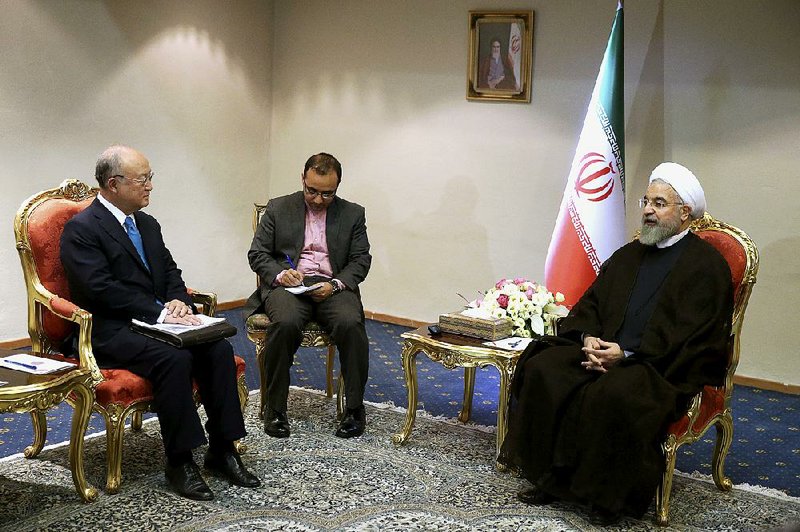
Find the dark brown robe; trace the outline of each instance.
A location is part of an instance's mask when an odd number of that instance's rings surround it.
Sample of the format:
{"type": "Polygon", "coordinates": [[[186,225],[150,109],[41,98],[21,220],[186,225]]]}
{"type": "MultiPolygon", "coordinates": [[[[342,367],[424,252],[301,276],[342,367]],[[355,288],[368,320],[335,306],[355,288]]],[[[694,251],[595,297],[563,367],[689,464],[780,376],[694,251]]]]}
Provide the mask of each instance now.
{"type": "Polygon", "coordinates": [[[641,342],[635,353],[603,373],[587,370],[579,364],[584,360],[581,337],[585,334],[616,342],[644,256],[659,251],[635,241],[623,246],[604,264],[597,279],[562,322],[558,337],[545,337],[531,344],[521,356],[513,381],[508,433],[500,457],[500,462],[518,470],[539,489],[563,499],[586,503],[613,512],[622,512],[639,517],[644,514],[653,497],[665,465],[660,445],[669,424],[685,412],[690,398],[706,384],[720,385],[724,380],[733,304],[732,278],[727,263],[714,248],[692,233],[686,235],[678,258],[656,293],[652,312],[641,333],[641,342]]]}

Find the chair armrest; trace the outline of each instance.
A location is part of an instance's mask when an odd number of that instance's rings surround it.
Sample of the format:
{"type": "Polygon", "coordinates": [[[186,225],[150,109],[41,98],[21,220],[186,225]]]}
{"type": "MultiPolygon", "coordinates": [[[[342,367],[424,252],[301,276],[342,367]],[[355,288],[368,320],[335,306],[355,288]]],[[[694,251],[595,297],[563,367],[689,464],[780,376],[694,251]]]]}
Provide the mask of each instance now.
{"type": "Polygon", "coordinates": [[[79,307],[70,301],[55,295],[51,295],[50,299],[37,298],[36,302],[41,304],[54,314],[61,318],[72,322],[78,324],[78,344],[79,366],[90,370],[93,382],[93,386],[95,386],[104,380],[93,354],[91,342],[92,322],[92,315],[87,311],[79,307]]]}
{"type": "Polygon", "coordinates": [[[201,292],[191,288],[187,288],[187,291],[195,304],[201,307],[200,312],[208,316],[212,316],[216,313],[217,301],[217,297],[216,293],[210,292],[201,292]]]}

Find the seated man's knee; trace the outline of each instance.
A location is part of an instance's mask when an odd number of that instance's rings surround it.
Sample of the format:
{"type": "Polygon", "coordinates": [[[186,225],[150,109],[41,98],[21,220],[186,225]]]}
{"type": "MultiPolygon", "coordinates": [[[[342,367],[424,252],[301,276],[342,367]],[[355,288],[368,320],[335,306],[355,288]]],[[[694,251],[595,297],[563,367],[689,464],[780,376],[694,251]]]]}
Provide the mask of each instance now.
{"type": "Polygon", "coordinates": [[[302,332],[307,322],[299,316],[292,316],[294,317],[284,318],[278,321],[274,321],[269,324],[268,335],[275,335],[295,337],[302,337],[302,332]]]}

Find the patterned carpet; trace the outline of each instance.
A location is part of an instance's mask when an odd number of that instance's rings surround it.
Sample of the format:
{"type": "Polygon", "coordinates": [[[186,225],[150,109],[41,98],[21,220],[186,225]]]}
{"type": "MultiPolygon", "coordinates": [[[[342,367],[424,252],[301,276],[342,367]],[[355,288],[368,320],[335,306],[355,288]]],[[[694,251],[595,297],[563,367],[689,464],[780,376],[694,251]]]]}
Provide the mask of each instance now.
{"type": "MultiPolygon", "coordinates": [[[[511,475],[493,470],[494,437],[493,433],[424,417],[419,418],[410,443],[396,448],[389,438],[401,423],[403,414],[390,408],[367,407],[369,430],[363,437],[351,440],[335,439],[335,404],[319,393],[292,389],[289,410],[293,431],[291,439],[274,439],[263,436],[257,416],[257,401],[250,401],[246,418],[249,450],[244,460],[264,481],[259,489],[235,488],[212,476],[209,483],[217,498],[210,502],[193,502],[174,495],[167,486],[160,459],[161,445],[155,422],[146,423],[142,432],[127,434],[122,486],[119,495],[102,495],[92,504],[80,503],[72,487],[66,446],[45,450],[37,460],[16,459],[0,462],[0,530],[19,532],[33,530],[60,532],[111,529],[130,531],[170,530],[187,531],[216,530],[235,531],[268,530],[322,531],[335,530],[542,530],[575,531],[594,530],[583,508],[558,504],[537,508],[517,502],[514,495],[523,483],[511,475]]],[[[738,489],[723,494],[708,482],[683,477],[675,479],[671,530],[765,530],[800,523],[800,502],[738,489]]],[[[96,486],[103,485],[105,438],[92,438],[86,443],[87,479],[96,486]]],[[[617,529],[642,531],[659,530],[648,513],[642,521],[625,519],[617,529]]]]}
{"type": "MultiPolygon", "coordinates": [[[[800,498],[800,396],[777,393],[737,385],[734,390],[734,440],[724,469],[735,484],[769,487],[800,498]]],[[[407,394],[400,357],[400,334],[409,328],[367,320],[367,330],[370,341],[370,375],[366,392],[366,400],[378,403],[389,403],[405,407],[407,394]]],[[[419,407],[432,415],[455,419],[460,408],[463,392],[463,372],[447,369],[419,354],[417,358],[419,390],[419,407]]],[[[498,390],[498,374],[492,367],[477,371],[472,424],[495,426],[498,390]]],[[[18,454],[31,442],[32,435],[29,415],[3,414],[0,418],[0,457],[18,454]]],[[[324,349],[301,349],[292,370],[292,383],[305,388],[323,389],[325,374],[324,349]]],[[[677,469],[687,473],[698,472],[704,475],[711,475],[710,463],[715,435],[713,429],[701,442],[679,448],[677,469]]],[[[221,312],[240,330],[239,334],[231,339],[236,352],[245,358],[249,368],[247,376],[249,389],[257,389],[258,381],[253,344],[246,339],[241,313],[237,310],[221,312]]],[[[65,441],[69,436],[70,407],[62,405],[48,412],[48,445],[65,441]]],[[[88,433],[104,431],[102,419],[94,414],[88,433]]]]}

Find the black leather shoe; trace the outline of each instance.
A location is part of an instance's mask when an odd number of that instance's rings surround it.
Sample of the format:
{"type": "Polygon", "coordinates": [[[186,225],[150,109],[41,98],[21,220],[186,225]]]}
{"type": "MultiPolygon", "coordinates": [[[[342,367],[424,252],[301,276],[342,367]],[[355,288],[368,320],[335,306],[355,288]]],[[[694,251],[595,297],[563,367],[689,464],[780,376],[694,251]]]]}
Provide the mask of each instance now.
{"type": "Polygon", "coordinates": [[[536,487],[531,487],[517,493],[517,497],[522,503],[533,505],[546,505],[556,501],[556,497],[539,489],[536,487]]]}
{"type": "Polygon", "coordinates": [[[176,493],[189,499],[203,501],[211,501],[214,497],[213,493],[210,489],[201,475],[198,466],[191,460],[180,465],[174,466],[167,465],[165,475],[170,485],[176,493]]]}
{"type": "Polygon", "coordinates": [[[285,438],[290,436],[290,430],[288,418],[285,412],[280,412],[269,407],[265,413],[264,422],[264,431],[270,436],[277,438],[285,438]]]}
{"type": "Polygon", "coordinates": [[[347,438],[356,437],[362,435],[365,429],[366,421],[364,405],[358,406],[360,407],[346,409],[345,414],[341,421],[335,434],[335,436],[342,438],[347,438]]]}
{"type": "Polygon", "coordinates": [[[594,525],[603,527],[615,525],[620,522],[622,518],[622,514],[603,509],[595,506],[593,506],[590,511],[589,520],[594,525]]]}
{"type": "Polygon", "coordinates": [[[254,488],[261,485],[260,480],[246,469],[241,460],[239,454],[233,451],[226,451],[220,454],[209,451],[205,454],[204,467],[209,470],[220,475],[225,478],[232,484],[243,487],[254,488]]]}

